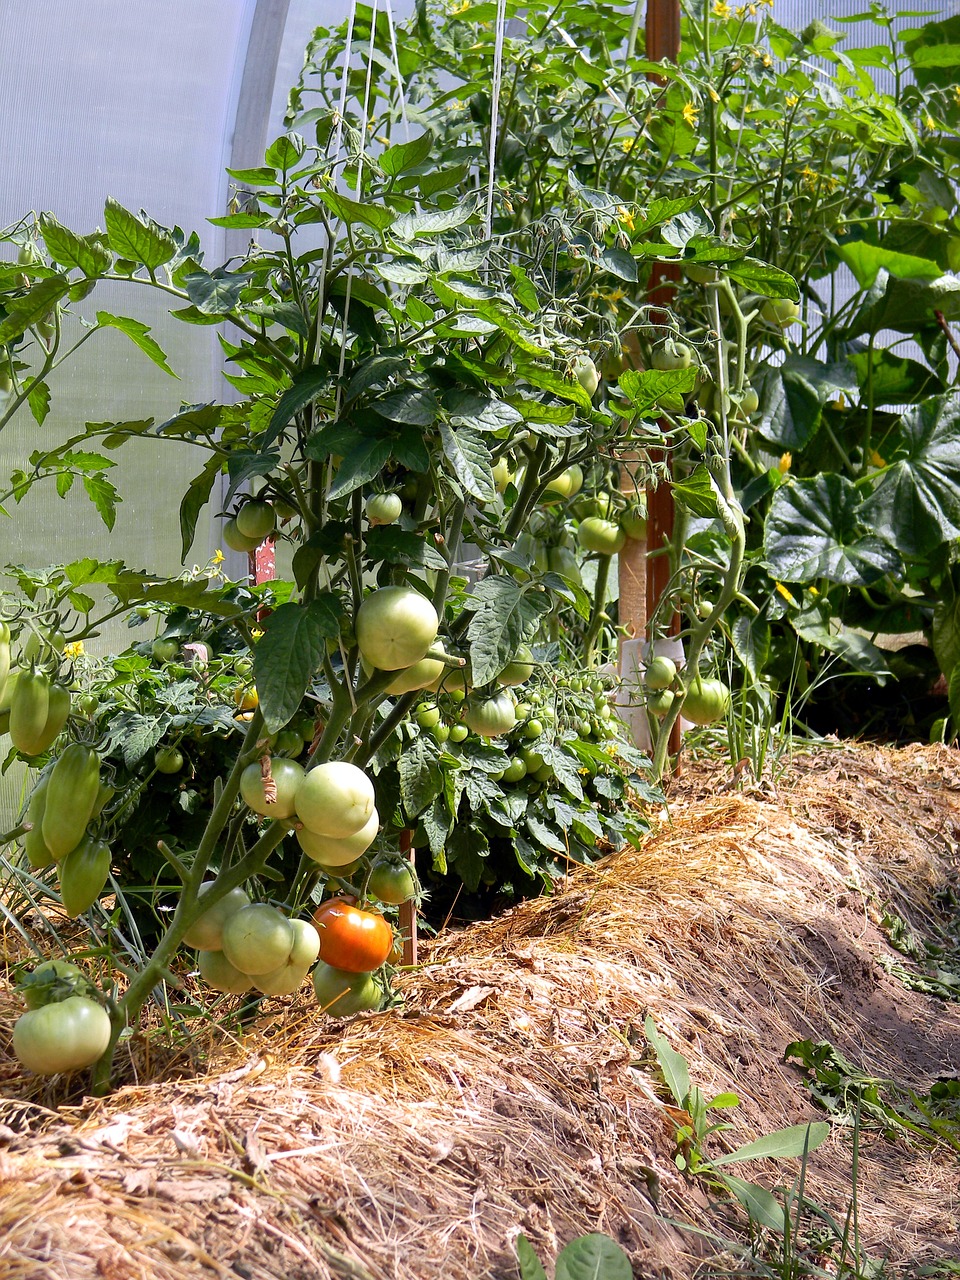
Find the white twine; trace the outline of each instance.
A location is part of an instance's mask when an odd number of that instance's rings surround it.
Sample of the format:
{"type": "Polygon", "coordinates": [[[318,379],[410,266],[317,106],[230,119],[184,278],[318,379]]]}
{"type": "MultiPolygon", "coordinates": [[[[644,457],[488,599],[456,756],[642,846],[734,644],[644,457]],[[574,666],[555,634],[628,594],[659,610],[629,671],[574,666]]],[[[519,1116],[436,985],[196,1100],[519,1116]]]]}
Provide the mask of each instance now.
{"type": "Polygon", "coordinates": [[[502,79],[503,61],[503,52],[506,17],[506,0],[498,0],[496,24],[490,118],[490,129],[488,155],[488,176],[486,209],[484,222],[485,236],[489,239],[492,233],[492,224],[497,144],[499,127],[499,103],[502,79]]]}

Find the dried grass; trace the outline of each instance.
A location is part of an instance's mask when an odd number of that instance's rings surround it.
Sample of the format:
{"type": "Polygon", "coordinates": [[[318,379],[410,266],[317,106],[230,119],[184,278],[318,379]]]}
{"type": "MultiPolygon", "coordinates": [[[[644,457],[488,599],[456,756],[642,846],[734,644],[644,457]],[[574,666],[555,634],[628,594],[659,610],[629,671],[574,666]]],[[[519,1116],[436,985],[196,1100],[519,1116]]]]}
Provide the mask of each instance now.
{"type": "MultiPolygon", "coordinates": [[[[0,1067],[8,1100],[0,1100],[0,1277],[6,1280],[213,1276],[476,1280],[513,1275],[512,1241],[522,1230],[546,1257],[583,1230],[607,1231],[628,1249],[638,1274],[714,1274],[710,1241],[667,1220],[732,1232],[698,1187],[675,1173],[670,1125],[635,1077],[644,1062],[643,1017],[650,1011],[706,1092],[735,1089],[742,1099],[732,1132],[717,1139],[716,1150],[816,1115],[794,1070],[782,1064],[783,1048],[796,1038],[828,1039],[869,1071],[921,1087],[960,1064],[960,1010],[904,989],[878,966],[880,910],[889,903],[918,929],[936,915],[935,895],[956,876],[960,773],[954,753],[849,749],[796,760],[775,793],[724,794],[725,771],[698,767],[673,790],[670,818],[644,846],[577,872],[555,897],[521,904],[498,919],[446,934],[431,946],[424,968],[401,979],[405,1006],[340,1026],[318,1019],[306,1000],[273,1003],[241,1042],[209,1040],[205,1074],[196,1075],[185,1057],[147,1060],[149,1039],[130,1042],[130,1078],[145,1080],[162,1064],[164,1077],[55,1111],[50,1089],[0,1067]]],[[[960,1213],[955,1159],[870,1138],[861,1156],[861,1227],[867,1247],[897,1264],[954,1256],[960,1213]]],[[[850,1195],[850,1141],[839,1132],[812,1158],[808,1194],[842,1214],[850,1195]]],[[[0,1046],[7,1040],[15,1006],[0,993],[0,1046]]],[[[775,1180],[785,1170],[761,1166],[743,1175],[775,1180]]]]}

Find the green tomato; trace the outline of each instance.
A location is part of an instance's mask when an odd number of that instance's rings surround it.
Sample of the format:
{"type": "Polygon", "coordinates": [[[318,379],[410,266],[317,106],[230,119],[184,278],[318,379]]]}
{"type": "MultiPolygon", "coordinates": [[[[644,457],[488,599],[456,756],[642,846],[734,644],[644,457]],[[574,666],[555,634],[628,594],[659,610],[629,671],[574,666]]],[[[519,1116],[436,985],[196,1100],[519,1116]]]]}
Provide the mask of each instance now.
{"type": "Polygon", "coordinates": [[[250,991],[253,984],[250,976],[239,971],[220,950],[201,950],[198,959],[198,968],[201,977],[208,986],[221,993],[239,995],[250,991]]]}
{"type": "Polygon", "coordinates": [[[676,695],[669,687],[651,692],[648,696],[646,704],[649,711],[659,718],[664,718],[672,708],[676,695]]]}
{"type": "Polygon", "coordinates": [[[627,537],[639,540],[645,539],[647,535],[647,523],[645,507],[639,505],[628,508],[621,516],[619,522],[621,528],[627,537]]]}
{"type": "Polygon", "coordinates": [[[577,585],[581,585],[581,574],[579,564],[575,552],[566,546],[557,546],[550,548],[548,555],[548,567],[550,572],[556,573],[577,585]]]}
{"type": "Polygon", "coordinates": [[[363,771],[351,763],[334,761],[321,764],[309,770],[300,784],[295,797],[296,812],[301,821],[311,832],[341,841],[357,834],[368,824],[375,811],[375,794],[373,784],[363,771]]]}
{"type": "Polygon", "coordinates": [[[20,1063],[27,1069],[43,1075],[51,1075],[87,1067],[96,1062],[107,1049],[111,1036],[110,1016],[96,1001],[82,996],[70,996],[65,1000],[28,1011],[19,1018],[13,1029],[13,1050],[20,1063]]]}
{"type": "Polygon", "coordinates": [[[568,500],[576,495],[582,487],[584,478],[581,467],[577,464],[572,464],[559,475],[551,480],[543,496],[544,501],[568,500]]]}
{"type": "Polygon", "coordinates": [[[620,551],[625,543],[627,534],[617,524],[599,517],[590,517],[580,522],[577,531],[577,538],[582,550],[603,555],[611,555],[620,551]]]}
{"type": "Polygon", "coordinates": [[[451,726],[449,733],[449,740],[454,743],[459,743],[465,740],[469,734],[469,728],[464,724],[458,724],[451,726]]]}
{"type": "Polygon", "coordinates": [[[507,457],[503,455],[493,467],[492,472],[495,486],[498,493],[504,493],[509,484],[514,482],[516,473],[511,469],[509,461],[507,457]]]}
{"type": "Polygon", "coordinates": [[[441,745],[448,740],[450,733],[450,727],[444,723],[440,723],[431,727],[429,731],[436,742],[441,745]]]}
{"type": "Polygon", "coordinates": [[[798,303],[786,298],[768,298],[764,303],[761,309],[761,317],[771,324],[783,328],[789,327],[799,319],[800,313],[800,307],[798,303]]]}
{"type": "Polygon", "coordinates": [[[497,676],[495,681],[502,686],[511,686],[523,684],[532,676],[535,664],[532,652],[528,646],[521,644],[518,648],[513,658],[497,676]]]}
{"type": "Polygon", "coordinates": [[[526,773],[534,773],[544,765],[544,758],[541,753],[531,748],[523,748],[520,754],[520,757],[524,764],[526,773]]]}
{"type": "Polygon", "coordinates": [[[275,969],[265,974],[256,975],[253,979],[253,986],[263,994],[277,996],[292,994],[301,987],[311,967],[318,958],[321,943],[319,933],[313,924],[306,920],[294,918],[289,921],[294,937],[293,946],[286,960],[275,969]]]}
{"type": "Polygon", "coordinates": [[[574,362],[572,368],[573,374],[586,392],[592,398],[595,394],[599,386],[599,375],[596,367],[592,359],[585,355],[580,355],[574,362]]]}
{"type": "Polygon", "coordinates": [[[697,725],[705,726],[715,723],[724,717],[730,703],[730,690],[725,683],[717,679],[708,679],[704,680],[697,676],[693,683],[688,687],[681,711],[686,719],[697,725]]]}
{"type": "Polygon", "coordinates": [[[375,808],[368,822],[356,834],[343,838],[333,838],[314,832],[305,826],[297,831],[297,840],[305,854],[324,868],[337,868],[343,875],[347,874],[345,869],[367,850],[378,834],[380,825],[378,812],[375,808]]]}
{"type": "Polygon", "coordinates": [[[529,718],[533,710],[532,704],[527,701],[522,701],[515,704],[515,716],[518,723],[524,721],[529,718]]]}
{"type": "Polygon", "coordinates": [[[371,527],[391,525],[400,519],[403,509],[402,499],[395,493],[372,494],[366,501],[365,509],[368,522],[371,527]]]}
{"type": "Polygon", "coordinates": [[[172,775],[179,773],[184,766],[184,758],[182,752],[178,749],[170,746],[160,748],[155,752],[154,763],[156,771],[161,774],[172,775]]]}
{"type": "Polygon", "coordinates": [[[746,384],[743,388],[740,399],[740,408],[747,419],[757,412],[759,405],[759,397],[757,392],[750,384],[746,384]]]}
{"type": "MultiPolygon", "coordinates": [[[[212,951],[219,952],[222,948],[222,936],[223,928],[229,918],[242,908],[250,905],[250,900],[246,892],[240,887],[235,887],[204,912],[189,927],[183,937],[184,944],[202,952],[212,951]]],[[[196,903],[202,905],[203,900],[213,887],[214,881],[209,881],[200,886],[196,903]]]]}
{"type": "Polygon", "coordinates": [[[256,539],[258,543],[273,533],[276,527],[276,515],[273,505],[266,501],[254,499],[245,503],[235,516],[237,532],[245,539],[256,539]]]}
{"type": "Polygon", "coordinates": [[[512,695],[505,690],[489,699],[470,702],[464,715],[464,720],[470,730],[484,737],[494,737],[509,733],[517,722],[516,708],[512,695]]]}
{"type": "Polygon", "coordinates": [[[422,728],[427,729],[431,729],[439,725],[441,720],[441,711],[435,704],[424,704],[419,707],[415,714],[416,723],[422,728]]]}
{"type": "Polygon", "coordinates": [[[19,991],[30,1010],[64,999],[67,995],[80,994],[90,989],[90,984],[76,965],[62,959],[49,959],[40,963],[20,984],[19,991]]]}
{"type": "Polygon", "coordinates": [[[298,731],[289,727],[280,731],[275,738],[272,745],[274,755],[282,757],[293,758],[299,756],[302,752],[304,745],[303,739],[298,731]]]}
{"type": "Polygon", "coordinates": [[[274,756],[270,762],[272,778],[276,788],[276,797],[272,800],[267,799],[260,761],[255,761],[246,767],[241,774],[240,793],[244,801],[254,812],[267,817],[285,819],[292,817],[295,812],[296,795],[306,775],[303,767],[295,761],[282,756],[274,756]]]}
{"type": "Polygon", "coordinates": [[[234,968],[252,977],[271,972],[286,962],[292,950],[295,937],[290,921],[277,909],[264,902],[242,907],[231,915],[224,924],[222,934],[222,953],[234,968]]]}
{"type": "Polygon", "coordinates": [[[524,738],[531,739],[537,738],[543,735],[543,724],[541,720],[537,718],[530,718],[524,723],[521,731],[524,738]]]}
{"type": "Polygon", "coordinates": [[[385,994],[371,972],[352,973],[337,969],[323,961],[315,966],[312,977],[314,991],[322,1012],[332,1017],[347,1017],[359,1013],[378,1009],[385,994]]]}
{"type": "Polygon", "coordinates": [[[684,265],[684,271],[687,277],[693,282],[703,285],[714,282],[719,276],[716,268],[707,264],[695,262],[689,262],[684,265]]]}
{"type": "Polygon", "coordinates": [[[386,857],[379,858],[373,863],[367,885],[367,890],[385,904],[400,905],[412,899],[416,892],[416,886],[409,862],[404,859],[386,857]]]}
{"type": "Polygon", "coordinates": [[[223,543],[233,551],[250,553],[256,550],[262,539],[247,537],[239,531],[236,518],[230,518],[224,524],[222,531],[223,543]]]}
{"type": "Polygon", "coordinates": [[[693,350],[685,343],[676,341],[672,338],[668,338],[654,350],[651,359],[651,363],[654,369],[663,371],[668,370],[679,370],[689,368],[693,362],[693,350]]]}
{"type": "Polygon", "coordinates": [[[527,772],[527,768],[522,756],[518,756],[511,760],[507,767],[502,774],[502,781],[508,783],[513,784],[518,782],[525,778],[527,772]]]}
{"type": "Polygon", "coordinates": [[[172,637],[159,637],[153,642],[151,650],[153,659],[160,663],[167,663],[173,661],[180,652],[180,641],[172,637]]]}
{"type": "Polygon", "coordinates": [[[86,837],[61,860],[58,867],[61,901],[64,909],[71,919],[75,919],[90,908],[98,899],[106,884],[111,864],[111,850],[104,841],[86,837]]]}
{"type": "Polygon", "coordinates": [[[668,688],[673,682],[677,674],[676,664],[668,657],[658,655],[649,662],[645,670],[643,682],[647,689],[656,691],[668,688]]]}
{"type": "Polygon", "coordinates": [[[374,591],[363,600],[355,620],[356,639],[362,655],[374,668],[387,671],[396,671],[410,666],[424,658],[435,641],[439,627],[439,618],[432,602],[419,592],[408,587],[388,586],[374,591]]]}

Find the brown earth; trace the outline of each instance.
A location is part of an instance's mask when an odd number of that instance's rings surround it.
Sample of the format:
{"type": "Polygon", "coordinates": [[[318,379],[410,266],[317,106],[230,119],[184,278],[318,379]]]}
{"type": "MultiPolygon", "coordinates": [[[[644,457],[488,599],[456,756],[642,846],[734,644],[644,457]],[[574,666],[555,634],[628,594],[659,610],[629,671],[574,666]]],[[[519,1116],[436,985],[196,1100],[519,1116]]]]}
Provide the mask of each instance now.
{"type": "MultiPolygon", "coordinates": [[[[707,1140],[712,1156],[786,1125],[822,1118],[797,1067],[783,1061],[788,1043],[828,1041],[887,1098],[960,1076],[960,1005],[911,988],[886,965],[920,976],[919,965],[892,948],[883,914],[897,915],[918,938],[931,938],[957,917],[960,755],[945,748],[839,748],[795,757],[772,782],[738,791],[728,766],[700,763],[671,785],[669,816],[645,845],[574,873],[557,896],[520,905],[498,919],[446,934],[430,947],[424,968],[401,979],[405,1006],[340,1025],[316,1017],[307,998],[272,1002],[242,1040],[224,1031],[201,1035],[204,1067],[163,1050],[163,1033],[134,1037],[127,1050],[126,1084],[105,1101],[82,1097],[80,1082],[42,1082],[22,1074],[8,1051],[18,1000],[0,984],[0,1280],[350,1277],[354,1280],[471,1280],[517,1276],[514,1241],[523,1232],[547,1263],[574,1235],[601,1230],[618,1240],[643,1278],[772,1274],[772,1245],[751,1247],[742,1212],[699,1179],[684,1178],[674,1165],[675,1131],[642,1029],[649,1013],[707,1095],[733,1089],[740,1098],[728,1131],[707,1140]]],[[[862,1118],[856,1200],[860,1248],[890,1276],[960,1274],[960,1125],[911,1134],[862,1118]]],[[[842,1224],[854,1196],[852,1127],[838,1121],[806,1169],[805,1195],[842,1224]]],[[[810,1265],[835,1266],[822,1216],[804,1216],[797,1240],[810,1265]]],[[[769,1186],[791,1185],[797,1162],[756,1161],[735,1172],[769,1186]]]]}

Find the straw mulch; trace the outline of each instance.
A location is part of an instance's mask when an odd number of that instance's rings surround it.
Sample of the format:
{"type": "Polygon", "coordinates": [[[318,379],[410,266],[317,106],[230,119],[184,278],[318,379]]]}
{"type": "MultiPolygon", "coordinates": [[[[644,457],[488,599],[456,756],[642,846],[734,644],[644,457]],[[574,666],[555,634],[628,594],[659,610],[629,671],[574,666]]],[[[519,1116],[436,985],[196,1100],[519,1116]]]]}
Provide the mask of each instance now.
{"type": "MultiPolygon", "coordinates": [[[[637,1276],[715,1276],[736,1268],[743,1221],[675,1170],[671,1123],[659,1101],[641,1027],[647,1012],[690,1063],[691,1076],[708,1095],[732,1088],[741,1098],[730,1132],[712,1139],[712,1153],[818,1115],[796,1070],[782,1062],[785,1046],[798,1038],[829,1041],[864,1070],[920,1089],[960,1068],[960,1007],[908,989],[878,963],[892,952],[878,923],[890,907],[922,935],[937,920],[942,892],[956,882],[960,813],[960,757],[943,749],[844,748],[797,758],[773,784],[737,791],[728,767],[697,765],[671,787],[670,816],[644,846],[575,873],[557,896],[520,905],[498,919],[445,934],[429,950],[425,967],[401,980],[404,1006],[340,1026],[316,1017],[307,999],[271,1002],[244,1040],[213,1043],[202,1073],[180,1060],[150,1067],[149,1042],[131,1041],[126,1085],[105,1101],[80,1098],[55,1110],[63,1089],[21,1076],[6,1051],[17,1002],[0,988],[0,1280],[223,1277],[376,1280],[475,1280],[516,1275],[513,1242],[522,1231],[547,1262],[567,1240],[586,1231],[607,1231],[628,1250],[637,1276]]],[[[960,1220],[957,1158],[949,1150],[906,1145],[867,1131],[860,1151],[859,1206],[862,1244],[899,1274],[957,1256],[960,1220]]],[[[807,1195],[842,1216],[852,1195],[850,1131],[838,1128],[811,1159],[807,1195]]],[[[795,1176],[795,1164],[739,1165],[737,1173],[772,1185],[795,1176]]]]}

